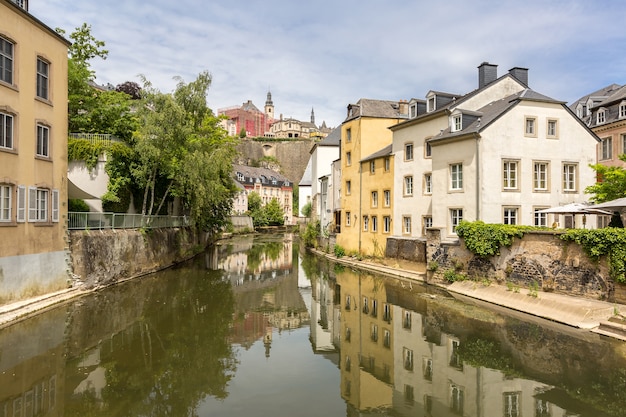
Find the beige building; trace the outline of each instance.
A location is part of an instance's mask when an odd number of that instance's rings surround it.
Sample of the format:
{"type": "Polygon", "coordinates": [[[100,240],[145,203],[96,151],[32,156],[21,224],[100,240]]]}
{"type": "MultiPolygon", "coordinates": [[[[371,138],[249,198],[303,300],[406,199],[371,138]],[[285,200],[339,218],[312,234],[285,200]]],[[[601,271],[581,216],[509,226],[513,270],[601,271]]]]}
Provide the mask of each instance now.
{"type": "Polygon", "coordinates": [[[0,299],[4,302],[44,293],[66,287],[68,278],[64,237],[67,212],[67,82],[69,42],[28,12],[27,2],[0,0],[0,105],[0,225],[2,236],[0,243],[0,299]]]}

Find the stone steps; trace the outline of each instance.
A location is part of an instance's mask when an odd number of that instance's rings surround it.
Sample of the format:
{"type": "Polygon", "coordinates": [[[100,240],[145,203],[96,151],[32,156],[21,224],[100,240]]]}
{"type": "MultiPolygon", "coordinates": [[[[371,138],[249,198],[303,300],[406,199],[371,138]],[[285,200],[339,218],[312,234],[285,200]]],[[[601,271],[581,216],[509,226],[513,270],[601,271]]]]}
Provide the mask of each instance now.
{"type": "Polygon", "coordinates": [[[598,327],[592,330],[595,333],[615,338],[626,342],[626,322],[622,321],[614,321],[610,319],[608,320],[600,322],[598,327]]]}

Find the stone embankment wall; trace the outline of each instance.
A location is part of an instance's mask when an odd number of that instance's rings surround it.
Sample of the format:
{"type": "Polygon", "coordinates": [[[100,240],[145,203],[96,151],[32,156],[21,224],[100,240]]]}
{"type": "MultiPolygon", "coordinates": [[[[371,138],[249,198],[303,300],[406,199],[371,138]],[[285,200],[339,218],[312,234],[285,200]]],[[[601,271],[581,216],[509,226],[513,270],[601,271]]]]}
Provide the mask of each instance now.
{"type": "Polygon", "coordinates": [[[73,267],[73,273],[77,281],[76,285],[84,285],[88,288],[92,288],[109,285],[119,281],[163,269],[190,258],[205,248],[206,238],[191,228],[165,228],[163,229],[150,229],[144,231],[137,229],[75,231],[70,231],[70,249],[73,267]]]}
{"type": "Polygon", "coordinates": [[[308,139],[277,141],[259,142],[247,139],[242,139],[237,146],[240,156],[240,163],[247,164],[253,161],[257,161],[266,156],[274,157],[280,162],[282,174],[296,184],[300,182],[307,165],[310,155],[310,151],[314,144],[314,140],[308,139]]]}
{"type": "Polygon", "coordinates": [[[449,270],[467,274],[470,278],[492,280],[512,288],[536,288],[540,291],[548,291],[603,300],[622,302],[620,294],[616,297],[615,284],[609,276],[608,264],[605,259],[594,261],[585,253],[580,245],[559,239],[559,232],[532,232],[524,234],[522,239],[515,238],[511,247],[501,249],[501,253],[497,256],[482,258],[475,255],[466,248],[462,241],[448,242],[441,239],[441,229],[428,229],[426,239],[426,256],[429,281],[445,282],[444,273],[449,270]]]}
{"type": "Polygon", "coordinates": [[[251,217],[246,215],[239,215],[237,216],[231,216],[231,222],[233,226],[233,231],[236,232],[254,231],[253,221],[251,217]]]}

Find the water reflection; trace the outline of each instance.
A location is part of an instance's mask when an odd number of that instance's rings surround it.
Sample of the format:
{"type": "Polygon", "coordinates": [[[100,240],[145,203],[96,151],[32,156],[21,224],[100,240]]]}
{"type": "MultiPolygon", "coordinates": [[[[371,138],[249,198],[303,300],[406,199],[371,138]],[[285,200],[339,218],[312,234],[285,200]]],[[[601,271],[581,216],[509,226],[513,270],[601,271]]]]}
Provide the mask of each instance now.
{"type": "Polygon", "coordinates": [[[560,325],[501,313],[458,300],[443,292],[402,280],[360,273],[301,252],[291,236],[271,236],[238,238],[222,244],[185,265],[93,294],[0,331],[0,416],[68,416],[341,415],[351,416],[372,413],[398,416],[539,417],[592,416],[621,416],[626,408],[626,366],[624,344],[560,325]]]}

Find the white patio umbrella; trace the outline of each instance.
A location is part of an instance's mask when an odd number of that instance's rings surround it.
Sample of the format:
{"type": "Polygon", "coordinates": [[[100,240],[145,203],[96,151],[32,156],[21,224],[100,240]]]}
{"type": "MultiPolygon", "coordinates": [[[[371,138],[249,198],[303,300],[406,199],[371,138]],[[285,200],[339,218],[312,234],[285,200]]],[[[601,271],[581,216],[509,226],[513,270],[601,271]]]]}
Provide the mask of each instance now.
{"type": "Polygon", "coordinates": [[[589,208],[598,209],[611,210],[616,211],[620,211],[626,209],[626,197],[622,198],[620,198],[602,203],[596,204],[592,206],[589,208]]]}
{"type": "MultiPolygon", "coordinates": [[[[572,203],[561,206],[552,207],[547,209],[539,210],[538,213],[559,214],[570,215],[574,216],[577,214],[581,214],[584,216],[588,214],[592,214],[611,215],[612,212],[592,207],[588,204],[582,203],[572,203]]],[[[586,217],[583,217],[583,227],[587,226],[586,225],[586,217]]]]}

